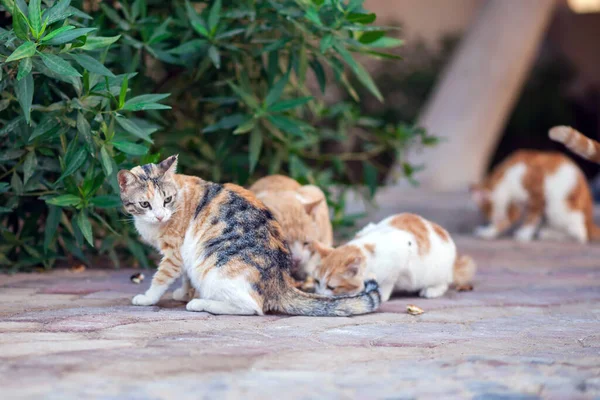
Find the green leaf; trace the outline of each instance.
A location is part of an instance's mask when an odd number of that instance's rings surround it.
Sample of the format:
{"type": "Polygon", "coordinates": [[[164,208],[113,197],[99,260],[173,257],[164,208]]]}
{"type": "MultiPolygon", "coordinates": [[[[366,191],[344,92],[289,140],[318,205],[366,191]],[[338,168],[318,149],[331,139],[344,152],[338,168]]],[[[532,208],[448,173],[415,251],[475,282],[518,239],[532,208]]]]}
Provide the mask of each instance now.
{"type": "Polygon", "coordinates": [[[49,33],[42,38],[41,41],[43,43],[51,39],[64,32],[75,29],[75,26],[67,25],[59,28],[49,33]]]}
{"type": "Polygon", "coordinates": [[[359,39],[359,42],[363,44],[368,44],[372,43],[386,35],[385,34],[385,31],[370,31],[362,34],[359,39]]]}
{"type": "Polygon", "coordinates": [[[168,51],[172,54],[182,55],[183,54],[193,54],[198,52],[206,46],[208,42],[202,39],[193,39],[178,46],[168,51]]]}
{"type": "Polygon", "coordinates": [[[77,130],[83,139],[86,144],[87,150],[93,154],[94,148],[94,144],[91,132],[91,128],[89,123],[81,112],[78,112],[76,124],[77,130]]]}
{"type": "Polygon", "coordinates": [[[218,69],[220,69],[221,63],[219,50],[215,46],[211,46],[208,51],[208,55],[212,62],[214,66],[218,69]]]}
{"type": "Polygon", "coordinates": [[[87,242],[93,247],[94,247],[93,241],[92,230],[91,224],[84,211],[81,211],[75,220],[76,223],[80,229],[87,242]]]}
{"type": "Polygon", "coordinates": [[[376,40],[370,43],[369,42],[369,47],[384,48],[389,48],[398,47],[402,45],[404,43],[403,40],[387,37],[383,37],[381,38],[376,40]]]}
{"type": "Polygon", "coordinates": [[[34,173],[37,166],[37,159],[35,153],[35,151],[30,151],[25,158],[23,166],[24,176],[23,180],[24,184],[25,185],[26,185],[28,181],[34,173]]]}
{"type": "Polygon", "coordinates": [[[23,183],[16,171],[12,173],[11,182],[11,186],[16,193],[19,194],[23,193],[23,183]]]}
{"type": "Polygon", "coordinates": [[[207,127],[202,130],[202,133],[208,133],[220,130],[227,130],[245,124],[250,118],[248,115],[237,113],[226,116],[222,118],[216,123],[207,127]]]}
{"type": "Polygon", "coordinates": [[[23,116],[18,116],[20,117],[15,118],[9,122],[1,129],[0,130],[0,137],[6,136],[8,134],[14,131],[20,125],[23,120],[23,116]]]}
{"type": "Polygon", "coordinates": [[[373,197],[377,189],[378,183],[377,179],[378,175],[377,169],[373,165],[373,164],[367,161],[363,161],[363,174],[365,182],[369,188],[370,196],[373,197]]]}
{"type": "Polygon", "coordinates": [[[70,0],[61,0],[55,3],[53,7],[45,10],[44,15],[44,21],[47,17],[48,26],[60,20],[67,18],[73,14],[73,12],[69,10],[70,0]]]}
{"type": "Polygon", "coordinates": [[[56,55],[47,53],[38,52],[39,56],[40,55],[45,66],[52,71],[60,75],[73,76],[81,77],[81,74],[77,70],[72,67],[69,63],[60,57],[56,55]]]}
{"type": "Polygon", "coordinates": [[[323,25],[319,17],[319,12],[314,8],[308,8],[305,13],[305,17],[310,21],[319,26],[323,25]]]}
{"type": "Polygon", "coordinates": [[[61,208],[54,206],[49,206],[48,216],[47,217],[44,228],[44,248],[47,250],[54,238],[59,225],[61,213],[61,208]]]}
{"type": "Polygon", "coordinates": [[[112,160],[112,159],[105,147],[103,146],[101,149],[101,158],[100,160],[103,167],[104,172],[107,177],[111,175],[113,171],[112,160]]]}
{"type": "Polygon", "coordinates": [[[158,104],[157,102],[170,96],[170,94],[149,94],[137,96],[129,100],[124,104],[123,109],[133,111],[145,110],[158,109],[169,109],[172,107],[162,104],[158,104]]]}
{"type": "Polygon", "coordinates": [[[268,108],[270,106],[280,98],[283,91],[288,82],[289,78],[289,71],[276,83],[275,83],[268,93],[265,100],[265,104],[268,108]]]}
{"type": "Polygon", "coordinates": [[[19,39],[23,40],[27,40],[28,38],[29,27],[27,19],[22,10],[18,6],[16,1],[13,8],[13,27],[15,34],[19,39]]]}
{"type": "Polygon", "coordinates": [[[300,124],[293,120],[289,118],[279,115],[273,115],[268,117],[269,121],[278,128],[284,131],[300,137],[305,137],[305,133],[301,130],[299,126],[300,124]]]}
{"type": "Polygon", "coordinates": [[[250,107],[254,109],[258,108],[259,104],[255,97],[238,86],[230,82],[228,82],[229,85],[236,94],[250,107]]]}
{"type": "Polygon", "coordinates": [[[216,0],[213,4],[210,10],[208,18],[208,26],[212,34],[215,32],[217,27],[220,20],[221,6],[221,0],[216,0]]]}
{"type": "Polygon", "coordinates": [[[167,30],[168,25],[171,23],[171,19],[169,16],[158,28],[154,29],[153,33],[152,34],[147,43],[148,44],[152,44],[159,43],[165,40],[171,36],[171,35],[167,30]]]}
{"type": "Polygon", "coordinates": [[[79,47],[82,50],[86,50],[86,51],[99,49],[104,48],[110,45],[118,40],[122,35],[116,35],[118,36],[106,37],[94,37],[88,36],[86,42],[83,46],[79,47]]]}
{"type": "Polygon", "coordinates": [[[186,4],[186,11],[190,22],[193,28],[200,34],[204,36],[208,37],[210,36],[207,29],[206,30],[206,25],[203,19],[199,16],[191,5],[188,0],[184,3],[186,4]]]}
{"type": "Polygon", "coordinates": [[[62,207],[69,206],[73,206],[77,205],[81,202],[81,198],[77,196],[70,194],[64,194],[66,195],[62,195],[49,199],[46,200],[46,203],[53,205],[62,207]]]}
{"type": "Polygon", "coordinates": [[[144,129],[139,126],[132,121],[123,117],[117,117],[116,122],[126,131],[150,143],[154,143],[153,142],[149,135],[157,129],[153,129],[155,128],[149,129],[144,129]]]}
{"type": "Polygon", "coordinates": [[[70,176],[82,166],[85,162],[87,158],[86,152],[84,148],[79,148],[72,157],[68,157],[68,163],[63,173],[56,182],[57,183],[61,182],[64,179],[70,176]]]}
{"type": "Polygon", "coordinates": [[[240,125],[235,129],[233,133],[236,134],[242,134],[248,132],[254,128],[257,122],[253,119],[249,119],[249,120],[240,125]]]}
{"type": "Polygon", "coordinates": [[[15,93],[22,109],[26,120],[29,125],[31,118],[31,107],[33,99],[34,85],[32,74],[29,74],[15,84],[15,93]]]}
{"type": "Polygon", "coordinates": [[[115,195],[101,195],[93,198],[88,202],[98,208],[115,208],[121,206],[121,200],[119,196],[115,195]]]}
{"type": "Polygon", "coordinates": [[[34,56],[36,48],[36,43],[27,41],[20,46],[7,58],[5,62],[9,62],[18,60],[24,58],[34,56]]]}
{"type": "Polygon", "coordinates": [[[272,105],[269,109],[269,111],[278,112],[286,111],[286,110],[294,108],[306,104],[314,98],[311,96],[306,96],[308,97],[303,97],[295,99],[285,100],[276,103],[272,105]]]}
{"type": "Polygon", "coordinates": [[[318,60],[314,59],[314,60],[310,62],[311,69],[312,69],[319,84],[320,89],[323,94],[325,93],[326,85],[326,76],[323,68],[321,64],[318,60]]]}
{"type": "Polygon", "coordinates": [[[142,145],[129,142],[120,141],[113,142],[114,147],[123,152],[131,155],[138,156],[144,155],[148,152],[148,148],[142,145]]]}
{"type": "Polygon", "coordinates": [[[334,37],[330,34],[328,34],[321,39],[320,44],[320,52],[324,55],[326,51],[333,46],[334,37]]]}
{"type": "Polygon", "coordinates": [[[363,24],[370,24],[376,21],[376,14],[372,13],[368,14],[356,13],[349,13],[346,18],[348,22],[351,22],[363,24]]]}
{"type": "Polygon", "coordinates": [[[128,78],[129,77],[125,76],[121,84],[120,92],[119,97],[119,108],[123,108],[125,101],[128,88],[128,78]]]}
{"type": "Polygon", "coordinates": [[[251,133],[249,140],[249,153],[250,173],[253,173],[259,159],[262,147],[263,141],[263,137],[261,132],[258,128],[254,128],[251,133]]]}
{"type": "Polygon", "coordinates": [[[32,62],[31,58],[28,57],[20,61],[19,66],[19,68],[17,76],[17,81],[21,80],[22,78],[26,76],[31,72],[32,68],[32,62]]]}
{"type": "Polygon", "coordinates": [[[335,48],[342,58],[348,64],[355,74],[359,80],[379,101],[383,102],[383,97],[367,71],[359,64],[355,61],[347,49],[340,45],[334,45],[335,48]]]}
{"type": "Polygon", "coordinates": [[[59,45],[71,42],[76,39],[87,34],[88,33],[93,31],[98,28],[77,28],[75,29],[68,30],[60,33],[50,39],[44,41],[44,44],[49,45],[59,45]]]}
{"type": "Polygon", "coordinates": [[[295,154],[291,154],[289,157],[289,165],[290,175],[295,179],[303,178],[307,176],[309,172],[309,170],[301,159],[295,154]]]}
{"type": "Polygon", "coordinates": [[[41,14],[41,0],[30,0],[28,10],[28,17],[34,37],[38,38],[42,27],[41,14]]]}
{"type": "Polygon", "coordinates": [[[70,55],[77,63],[90,72],[103,76],[115,77],[115,75],[102,64],[94,58],[84,54],[75,54],[71,53],[70,55]]]}
{"type": "Polygon", "coordinates": [[[47,133],[57,126],[59,123],[55,116],[51,114],[45,114],[42,119],[37,125],[34,129],[29,139],[29,143],[31,143],[37,138],[47,133]]]}

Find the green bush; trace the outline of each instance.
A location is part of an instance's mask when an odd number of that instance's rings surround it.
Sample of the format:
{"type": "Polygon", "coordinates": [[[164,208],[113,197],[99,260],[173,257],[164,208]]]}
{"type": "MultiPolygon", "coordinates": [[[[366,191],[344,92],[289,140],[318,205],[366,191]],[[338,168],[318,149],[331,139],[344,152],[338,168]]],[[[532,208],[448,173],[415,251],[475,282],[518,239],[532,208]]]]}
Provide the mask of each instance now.
{"type": "Polygon", "coordinates": [[[0,72],[3,76],[1,84],[2,97],[1,102],[0,158],[1,226],[0,263],[14,271],[40,265],[50,267],[62,254],[73,255],[87,262],[84,246],[98,247],[118,264],[117,248],[127,245],[145,261],[142,247],[129,237],[127,225],[120,223],[118,188],[115,175],[122,164],[136,162],[147,152],[155,126],[143,120],[131,117],[133,111],[170,108],[158,102],[168,95],[151,94],[132,97],[128,92],[128,81],[135,74],[115,75],[101,63],[109,46],[120,38],[92,36],[95,29],[84,26],[92,18],[70,6],[68,0],[62,0],[48,8],[41,7],[40,0],[32,0],[28,6],[21,0],[12,3],[13,30],[0,29],[0,72]],[[102,237],[102,241],[95,241],[94,237],[102,237]]]}
{"type": "MultiPolygon", "coordinates": [[[[343,212],[345,190],[351,186],[371,197],[381,183],[382,166],[378,161],[382,156],[399,158],[409,147],[433,142],[423,131],[406,125],[388,125],[361,115],[352,77],[380,102],[382,95],[363,66],[356,59],[356,55],[396,59],[385,51],[400,45],[401,41],[386,36],[388,29],[371,25],[376,17],[362,8],[362,0],[269,0],[205,1],[201,2],[144,0],[111,3],[93,0],[72,3],[91,14],[89,16],[69,6],[69,1],[46,2],[65,9],[61,19],[48,24],[45,31],[74,36],[69,42],[43,44],[43,37],[16,35],[24,26],[16,16],[11,31],[1,31],[6,44],[0,51],[0,66],[8,79],[3,80],[2,143],[0,162],[3,213],[2,230],[8,243],[0,248],[1,262],[16,270],[39,264],[50,266],[62,254],[72,254],[86,262],[83,246],[94,246],[118,263],[118,249],[128,249],[144,266],[148,263],[130,228],[119,215],[114,176],[114,171],[179,152],[182,170],[209,180],[245,184],[268,173],[288,173],[299,181],[313,183],[325,188],[338,224],[352,221],[343,212]],[[8,56],[24,43],[32,49],[33,74],[23,77],[26,71],[8,56]],[[353,100],[328,103],[324,100],[325,89],[340,86],[352,96],[353,100]],[[48,56],[67,70],[53,71],[48,68],[48,56]],[[156,103],[163,98],[173,109],[157,112],[169,107],[156,103]],[[142,110],[145,120],[128,115],[142,110]],[[32,94],[31,120],[26,106],[32,94]],[[79,36],[62,26],[78,28],[79,36]],[[103,64],[119,75],[112,76],[103,64]],[[144,93],[171,93],[168,99],[165,95],[144,93]],[[35,82],[35,91],[26,83],[35,82]],[[151,153],[145,153],[152,140],[151,153]]],[[[28,15],[24,1],[0,0],[13,15],[28,15]]],[[[29,25],[44,26],[47,11],[38,19],[29,17],[29,25]]],[[[410,175],[414,168],[405,163],[405,172],[410,175]]],[[[39,1],[32,1],[28,8],[39,7],[39,1]]]]}

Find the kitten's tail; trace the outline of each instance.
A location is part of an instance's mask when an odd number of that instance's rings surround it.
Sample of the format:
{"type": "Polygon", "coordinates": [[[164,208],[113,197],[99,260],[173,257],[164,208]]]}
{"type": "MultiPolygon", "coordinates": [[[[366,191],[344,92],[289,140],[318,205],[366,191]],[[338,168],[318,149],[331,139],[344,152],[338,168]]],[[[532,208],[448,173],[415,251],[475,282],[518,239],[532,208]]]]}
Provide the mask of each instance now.
{"type": "Polygon", "coordinates": [[[456,258],[454,265],[453,272],[453,284],[457,287],[461,287],[467,285],[471,283],[475,274],[477,267],[475,262],[470,256],[466,255],[461,255],[456,258]]]}
{"type": "Polygon", "coordinates": [[[593,162],[600,163],[600,143],[587,137],[578,131],[568,126],[555,126],[549,130],[549,137],[553,140],[564,144],[569,149],[580,156],[593,162]]]}
{"type": "Polygon", "coordinates": [[[366,281],[364,291],[356,295],[350,296],[342,296],[334,297],[312,294],[301,291],[292,286],[291,279],[286,279],[286,285],[281,294],[278,303],[273,305],[273,309],[291,315],[322,316],[346,316],[370,313],[378,308],[381,303],[381,297],[378,285],[375,280],[366,281]]]}

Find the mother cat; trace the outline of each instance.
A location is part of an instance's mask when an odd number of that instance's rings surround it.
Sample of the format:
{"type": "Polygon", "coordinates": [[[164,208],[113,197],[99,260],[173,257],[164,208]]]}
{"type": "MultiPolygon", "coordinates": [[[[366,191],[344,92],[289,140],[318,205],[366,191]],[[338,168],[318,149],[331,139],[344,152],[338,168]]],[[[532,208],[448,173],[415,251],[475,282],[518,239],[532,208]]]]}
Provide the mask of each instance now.
{"type": "Polygon", "coordinates": [[[136,228],[144,241],[159,250],[163,257],[153,278],[151,286],[145,293],[135,296],[132,301],[135,305],[155,305],[172,283],[183,273],[201,296],[188,302],[186,308],[191,311],[206,311],[213,314],[264,314],[267,310],[297,315],[338,316],[369,313],[380,305],[380,295],[375,281],[366,282],[365,291],[357,295],[335,298],[308,294],[295,289],[289,273],[292,262],[288,246],[282,237],[281,228],[270,212],[251,192],[233,184],[220,185],[190,176],[176,174],[177,156],[171,156],[159,164],[149,164],[118,172],[118,178],[122,202],[127,213],[133,215],[136,228]]]}

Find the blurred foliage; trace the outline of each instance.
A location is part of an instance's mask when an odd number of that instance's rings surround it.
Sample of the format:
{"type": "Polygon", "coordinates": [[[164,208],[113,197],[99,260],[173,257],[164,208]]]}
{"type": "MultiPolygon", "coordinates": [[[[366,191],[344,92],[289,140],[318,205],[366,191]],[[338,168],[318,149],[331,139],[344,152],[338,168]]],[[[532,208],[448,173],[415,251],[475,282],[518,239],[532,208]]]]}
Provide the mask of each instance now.
{"type": "MultiPolygon", "coordinates": [[[[315,183],[326,190],[338,223],[350,223],[353,217],[343,214],[345,193],[351,185],[368,197],[375,193],[383,166],[376,161],[383,154],[399,154],[413,147],[436,142],[423,131],[404,124],[385,124],[381,120],[363,117],[358,104],[368,95],[381,102],[384,97],[367,71],[356,59],[356,54],[383,59],[398,59],[388,51],[402,44],[400,40],[387,36],[389,28],[372,26],[376,16],[362,8],[363,0],[306,0],[174,1],[142,0],[115,2],[97,0],[75,1],[0,0],[5,10],[12,14],[12,29],[0,31],[3,45],[0,49],[0,68],[5,77],[1,82],[0,179],[3,244],[0,250],[0,263],[14,271],[40,265],[51,267],[57,259],[73,255],[87,263],[89,254],[108,254],[117,266],[121,250],[127,249],[143,267],[149,263],[130,226],[119,213],[115,171],[179,153],[182,172],[219,182],[233,181],[244,185],[268,173],[287,173],[301,182],[315,183]],[[350,95],[350,100],[328,105],[322,96],[333,83],[341,85],[350,95]],[[360,164],[360,173],[351,167],[351,162],[360,164]],[[360,86],[367,92],[358,96],[360,86]]],[[[410,177],[416,168],[404,163],[404,173],[410,177]]]]}

